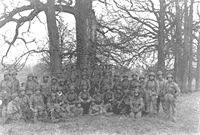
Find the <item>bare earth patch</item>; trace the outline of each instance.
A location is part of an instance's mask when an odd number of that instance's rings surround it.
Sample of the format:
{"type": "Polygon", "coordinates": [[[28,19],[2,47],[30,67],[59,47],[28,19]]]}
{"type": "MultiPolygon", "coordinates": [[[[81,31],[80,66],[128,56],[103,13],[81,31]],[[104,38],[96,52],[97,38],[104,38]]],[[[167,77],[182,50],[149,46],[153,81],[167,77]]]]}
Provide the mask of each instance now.
{"type": "Polygon", "coordinates": [[[138,120],[134,120],[128,117],[110,116],[87,116],[71,119],[64,123],[55,124],[45,123],[29,124],[20,122],[14,123],[8,125],[0,126],[0,135],[69,135],[127,135],[200,135],[200,126],[199,122],[200,118],[200,92],[187,95],[183,95],[178,99],[177,104],[177,123],[173,123],[168,121],[166,121],[162,118],[162,114],[160,114],[159,118],[143,118],[138,120]]]}

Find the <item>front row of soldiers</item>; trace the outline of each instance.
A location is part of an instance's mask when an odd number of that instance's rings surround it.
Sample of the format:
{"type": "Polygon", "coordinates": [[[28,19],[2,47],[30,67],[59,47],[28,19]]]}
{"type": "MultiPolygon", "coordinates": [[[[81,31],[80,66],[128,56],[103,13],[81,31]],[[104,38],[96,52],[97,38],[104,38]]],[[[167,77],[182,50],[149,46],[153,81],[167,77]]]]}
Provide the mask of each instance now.
{"type": "Polygon", "coordinates": [[[136,73],[132,74],[132,78],[130,81],[127,75],[123,75],[122,79],[117,73],[113,78],[109,71],[102,75],[102,73],[98,71],[96,66],[90,78],[88,76],[84,71],[80,80],[77,80],[77,73],[75,69],[70,75],[69,80],[61,78],[60,76],[50,78],[48,75],[44,75],[41,83],[36,82],[32,74],[27,75],[27,80],[25,87],[21,87],[18,91],[13,93],[10,97],[10,101],[7,105],[6,119],[5,124],[11,119],[22,119],[25,121],[61,122],[71,117],[75,117],[87,114],[94,115],[113,115],[111,114],[131,116],[133,118],[139,118],[143,116],[149,116],[149,114],[158,115],[161,106],[166,116],[166,118],[175,121],[175,101],[180,91],[178,85],[173,81],[173,77],[171,74],[167,75],[166,80],[163,76],[163,74],[160,70],[156,75],[152,72],[148,74],[147,79],[143,76],[138,76],[136,73]]]}

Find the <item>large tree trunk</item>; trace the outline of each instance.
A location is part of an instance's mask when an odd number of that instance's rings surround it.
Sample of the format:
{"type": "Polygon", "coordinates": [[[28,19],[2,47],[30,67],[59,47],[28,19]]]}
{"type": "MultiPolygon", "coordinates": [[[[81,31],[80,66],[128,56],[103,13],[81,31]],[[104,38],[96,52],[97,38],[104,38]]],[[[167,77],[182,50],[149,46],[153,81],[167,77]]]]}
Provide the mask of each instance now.
{"type": "Polygon", "coordinates": [[[200,31],[199,33],[198,43],[197,50],[197,67],[196,72],[197,70],[196,79],[196,90],[200,90],[200,31]]]}
{"type": "Polygon", "coordinates": [[[56,22],[56,18],[54,6],[55,4],[55,0],[48,0],[47,3],[47,8],[45,12],[47,20],[47,25],[49,37],[49,42],[50,58],[50,62],[51,72],[53,73],[62,71],[61,70],[61,63],[62,65],[61,60],[60,54],[59,37],[58,30],[56,22]]]}
{"type": "Polygon", "coordinates": [[[75,16],[76,22],[76,30],[77,48],[77,53],[78,51],[77,58],[77,65],[79,69],[83,69],[81,68],[90,66],[90,59],[91,61],[89,54],[90,56],[91,51],[94,52],[95,52],[92,47],[92,41],[95,41],[96,29],[96,24],[95,15],[92,9],[92,0],[77,0],[76,3],[76,12],[75,16]]]}
{"type": "Polygon", "coordinates": [[[182,23],[181,16],[181,10],[179,4],[179,0],[177,0],[175,1],[176,11],[176,25],[175,38],[176,42],[175,40],[174,51],[175,60],[174,65],[174,77],[176,82],[181,86],[182,85],[181,81],[182,83],[183,79],[181,79],[181,74],[180,70],[181,72],[182,62],[182,49],[181,44],[182,44],[181,29],[182,31],[181,27],[182,25],[181,21],[182,23]]]}
{"type": "Polygon", "coordinates": [[[185,9],[184,24],[184,47],[183,62],[183,71],[182,76],[183,74],[182,90],[183,92],[187,92],[187,88],[188,76],[188,60],[189,44],[189,24],[188,26],[189,22],[188,10],[187,3],[189,1],[185,0],[184,1],[184,5],[185,3],[184,9],[185,7],[184,11],[185,9]]]}
{"type": "Polygon", "coordinates": [[[165,66],[165,58],[164,49],[163,51],[164,46],[165,38],[164,40],[165,32],[164,34],[165,22],[165,7],[164,9],[165,4],[165,0],[159,0],[160,2],[160,16],[159,25],[158,40],[158,57],[157,70],[159,70],[163,71],[165,66]]]}

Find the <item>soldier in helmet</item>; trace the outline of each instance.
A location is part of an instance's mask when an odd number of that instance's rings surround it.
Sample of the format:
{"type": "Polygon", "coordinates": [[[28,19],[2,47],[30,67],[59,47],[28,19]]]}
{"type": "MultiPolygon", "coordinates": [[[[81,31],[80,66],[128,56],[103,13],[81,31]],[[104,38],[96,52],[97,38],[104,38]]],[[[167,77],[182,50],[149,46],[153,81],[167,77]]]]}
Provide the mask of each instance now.
{"type": "Polygon", "coordinates": [[[33,73],[32,75],[31,73],[27,75],[26,87],[25,88],[27,94],[33,94],[35,90],[36,89],[34,80],[33,79],[33,73]]]}
{"type": "Polygon", "coordinates": [[[95,89],[99,89],[99,83],[102,77],[101,74],[100,70],[98,66],[98,64],[95,64],[91,74],[91,87],[90,94],[93,95],[95,90],[95,89]]]}
{"type": "Polygon", "coordinates": [[[134,97],[133,98],[132,97],[130,101],[131,111],[131,115],[130,113],[131,117],[135,118],[139,118],[142,117],[142,113],[144,106],[143,98],[142,98],[140,94],[139,89],[136,89],[134,93],[134,97]]]}
{"type": "Polygon", "coordinates": [[[41,93],[43,96],[45,106],[47,103],[48,96],[50,95],[51,89],[50,91],[51,86],[49,77],[46,73],[45,76],[44,74],[40,85],[41,93]]]}
{"type": "Polygon", "coordinates": [[[51,112],[51,119],[53,123],[64,122],[65,121],[64,118],[64,114],[62,112],[59,104],[55,104],[54,107],[54,108],[51,112]]]}
{"type": "Polygon", "coordinates": [[[84,86],[85,88],[86,86],[88,92],[91,88],[90,82],[89,79],[88,79],[86,74],[83,74],[81,79],[80,82],[79,86],[79,90],[82,90],[84,86]]]}
{"type": "Polygon", "coordinates": [[[19,97],[17,93],[16,93],[12,94],[12,96],[11,100],[8,104],[7,107],[7,111],[4,122],[3,123],[3,124],[7,124],[12,120],[20,120],[22,112],[21,111],[20,105],[19,102],[19,97]]]}
{"type": "Polygon", "coordinates": [[[33,114],[30,108],[30,100],[28,95],[26,95],[25,90],[24,88],[20,88],[20,92],[19,99],[20,106],[22,113],[22,119],[27,122],[28,121],[29,121],[33,118],[33,114]]]}
{"type": "Polygon", "coordinates": [[[116,89],[116,91],[114,93],[114,98],[113,109],[113,113],[117,114],[117,115],[121,114],[121,109],[122,111],[123,106],[122,102],[125,95],[125,93],[119,85],[116,89]]]}
{"type": "Polygon", "coordinates": [[[17,74],[18,73],[14,71],[14,72],[11,73],[12,78],[11,76],[12,88],[12,93],[11,91],[12,95],[14,93],[18,93],[20,88],[20,83],[18,79],[16,78],[17,74]]]}
{"type": "Polygon", "coordinates": [[[130,81],[128,79],[128,75],[123,75],[122,85],[122,89],[125,93],[129,92],[130,88],[130,81]]]}
{"type": "Polygon", "coordinates": [[[122,87],[122,82],[119,74],[116,73],[114,76],[113,83],[113,91],[114,93],[117,89],[117,87],[122,87]]]}
{"type": "Polygon", "coordinates": [[[38,112],[36,118],[38,122],[47,122],[48,120],[48,114],[45,108],[46,107],[40,106],[38,106],[38,112]]]}
{"type": "Polygon", "coordinates": [[[146,112],[148,114],[149,114],[151,109],[151,104],[153,108],[152,108],[154,116],[157,116],[157,99],[159,91],[159,86],[157,81],[155,77],[155,73],[151,72],[149,73],[149,77],[145,85],[146,95],[146,101],[145,101],[147,105],[146,112]]]}
{"type": "Polygon", "coordinates": [[[80,79],[80,73],[76,66],[77,65],[72,65],[71,67],[70,80],[76,78],[77,80],[80,79]]]}
{"type": "Polygon", "coordinates": [[[75,104],[76,104],[78,99],[75,87],[73,86],[71,86],[68,93],[65,94],[65,98],[64,102],[68,104],[67,111],[68,111],[70,116],[74,116],[73,111],[72,111],[75,106],[75,104]]]}
{"type": "Polygon", "coordinates": [[[89,91],[87,90],[87,86],[83,86],[83,88],[81,92],[79,94],[79,100],[81,103],[81,105],[83,109],[83,114],[88,114],[89,112],[89,110],[91,98],[89,91]]]}
{"type": "Polygon", "coordinates": [[[0,90],[2,98],[2,107],[3,105],[1,112],[2,115],[4,116],[6,109],[6,107],[10,99],[12,87],[12,84],[10,80],[10,74],[9,72],[5,72],[4,75],[4,79],[1,81],[0,86],[0,90]]]}
{"type": "Polygon", "coordinates": [[[132,91],[136,91],[134,90],[139,88],[139,84],[138,75],[137,73],[133,73],[132,76],[132,80],[130,82],[130,90],[132,91]]]}
{"type": "Polygon", "coordinates": [[[31,94],[30,101],[30,108],[34,113],[34,121],[37,122],[37,118],[38,108],[41,107],[45,107],[43,96],[40,92],[40,88],[36,88],[35,92],[32,96],[31,94]]]}
{"type": "Polygon", "coordinates": [[[35,84],[35,88],[39,86],[38,78],[35,74],[33,77],[33,80],[35,84]]]}
{"type": "Polygon", "coordinates": [[[113,109],[112,111],[113,107],[112,109],[114,98],[114,94],[111,90],[108,84],[107,86],[106,84],[105,89],[106,89],[103,95],[103,104],[104,102],[103,108],[103,112],[107,115],[113,114],[112,113],[113,109]]]}
{"type": "Polygon", "coordinates": [[[97,115],[102,113],[103,109],[103,97],[100,91],[99,90],[95,90],[95,92],[93,96],[91,102],[92,100],[90,107],[90,109],[89,114],[93,115],[97,115]]]}
{"type": "MultiPolygon", "coordinates": [[[[74,75],[71,75],[71,76],[69,80],[66,85],[68,90],[72,87],[74,87],[77,93],[77,91],[79,86],[79,82],[78,78],[74,75]]],[[[74,73],[75,73],[75,72],[74,71],[74,73]]]]}
{"type": "Polygon", "coordinates": [[[164,113],[166,111],[166,107],[164,97],[165,91],[165,87],[166,81],[163,76],[163,72],[162,71],[158,71],[157,74],[158,79],[156,80],[158,80],[159,88],[159,92],[157,102],[157,114],[159,112],[160,108],[160,106],[162,106],[164,113]]]}
{"type": "Polygon", "coordinates": [[[52,93],[56,93],[59,87],[59,85],[56,77],[52,77],[52,79],[50,85],[50,90],[52,93]]]}
{"type": "Polygon", "coordinates": [[[59,84],[59,90],[61,90],[63,94],[67,93],[66,84],[64,83],[66,83],[64,78],[62,79],[60,79],[59,84]]]}
{"type": "Polygon", "coordinates": [[[106,75],[101,79],[99,86],[100,90],[105,90],[105,86],[106,88],[108,84],[110,91],[113,87],[113,80],[112,76],[108,73],[104,74],[106,75]]]}
{"type": "Polygon", "coordinates": [[[171,74],[168,74],[167,77],[167,81],[165,87],[165,96],[164,94],[166,109],[166,119],[170,119],[174,122],[176,122],[175,115],[175,106],[176,108],[175,102],[180,92],[180,89],[178,85],[174,82],[173,77],[171,74]]]}

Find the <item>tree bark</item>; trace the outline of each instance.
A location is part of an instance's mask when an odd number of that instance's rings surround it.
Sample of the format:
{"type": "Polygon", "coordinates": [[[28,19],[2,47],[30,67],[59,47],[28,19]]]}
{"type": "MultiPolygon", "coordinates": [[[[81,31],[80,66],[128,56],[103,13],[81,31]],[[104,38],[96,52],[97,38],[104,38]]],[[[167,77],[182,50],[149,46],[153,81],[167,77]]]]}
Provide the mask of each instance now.
{"type": "Polygon", "coordinates": [[[164,39],[165,35],[164,29],[165,27],[165,7],[164,9],[165,4],[165,0],[159,0],[160,2],[160,16],[159,25],[158,40],[158,59],[157,70],[159,70],[163,71],[163,70],[165,66],[165,59],[164,48],[163,50],[165,43],[165,37],[164,39]]]}
{"type": "Polygon", "coordinates": [[[192,48],[193,44],[193,37],[192,32],[193,28],[192,30],[193,26],[193,6],[194,0],[191,0],[190,9],[188,20],[189,19],[188,25],[189,27],[189,51],[188,53],[189,57],[188,55],[189,65],[188,80],[188,90],[191,91],[192,91],[192,87],[193,73],[193,68],[192,64],[193,58],[193,52],[192,48]]]}
{"type": "Polygon", "coordinates": [[[59,39],[58,28],[56,22],[56,18],[54,6],[55,4],[55,0],[48,0],[47,3],[47,7],[45,12],[47,21],[47,25],[49,37],[49,42],[50,58],[50,62],[51,72],[53,73],[60,72],[61,70],[62,65],[61,61],[60,52],[59,39]]]}
{"type": "Polygon", "coordinates": [[[92,0],[77,0],[76,3],[76,7],[75,5],[76,11],[75,15],[76,23],[76,30],[77,48],[77,66],[80,70],[81,69],[84,67],[89,67],[91,63],[91,57],[94,57],[93,55],[89,56],[92,51],[94,56],[94,54],[96,51],[94,45],[92,48],[92,41],[95,41],[96,35],[96,20],[94,12],[92,9],[92,0]]]}
{"type": "Polygon", "coordinates": [[[200,88],[200,31],[199,33],[198,43],[197,50],[197,67],[196,72],[197,70],[196,79],[196,90],[198,90],[199,92],[200,88]]]}

